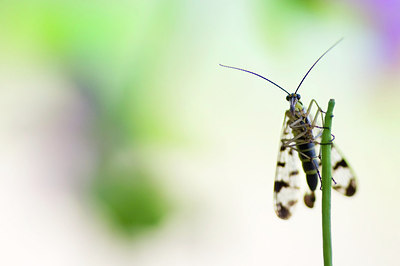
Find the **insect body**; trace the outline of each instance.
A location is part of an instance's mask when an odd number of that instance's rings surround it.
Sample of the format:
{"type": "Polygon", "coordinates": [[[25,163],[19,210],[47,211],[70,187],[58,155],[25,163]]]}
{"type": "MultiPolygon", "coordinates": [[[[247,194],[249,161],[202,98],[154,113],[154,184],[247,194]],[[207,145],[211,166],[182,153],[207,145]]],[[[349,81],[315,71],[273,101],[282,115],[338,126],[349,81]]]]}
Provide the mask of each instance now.
{"type": "Polygon", "coordinates": [[[342,40],[339,40],[323,54],[317,60],[308,71],[298,86],[294,93],[290,93],[277,84],[266,78],[258,74],[244,69],[222,65],[221,66],[238,70],[253,74],[264,79],[278,87],[288,94],[285,100],[289,101],[289,109],[285,112],[285,116],[281,136],[281,140],[276,169],[274,188],[274,205],[277,216],[283,219],[289,219],[291,216],[300,196],[300,174],[299,167],[300,161],[306,177],[308,188],[304,196],[304,204],[312,209],[316,198],[315,193],[320,178],[320,159],[316,152],[319,145],[332,145],[332,151],[333,179],[334,183],[333,188],[345,196],[351,196],[355,194],[356,190],[356,181],[354,173],[347,162],[333,143],[320,143],[324,119],[322,114],[324,113],[315,100],[312,100],[307,109],[300,100],[301,96],[297,92],[304,80],[319,60],[342,40]],[[315,105],[317,109],[313,117],[310,113],[315,105]],[[296,152],[299,156],[294,156],[296,152]]]}
{"type": "MultiPolygon", "coordinates": [[[[280,152],[285,152],[286,149],[293,153],[294,148],[298,153],[299,158],[306,176],[307,183],[311,191],[312,192],[305,197],[305,202],[308,207],[313,207],[315,199],[315,195],[314,192],[318,184],[319,172],[319,165],[318,158],[316,154],[315,143],[315,138],[313,132],[314,126],[312,123],[309,115],[300,101],[300,95],[294,93],[287,96],[287,98],[290,103],[290,109],[285,112],[284,133],[281,139],[281,143],[280,152]]],[[[277,205],[276,211],[280,217],[285,215],[287,212],[284,205],[277,205]]],[[[276,179],[280,176],[285,176],[279,173],[281,165],[278,157],[276,179]]],[[[274,193],[279,193],[280,191],[274,188],[274,193]]],[[[289,172],[289,176],[294,174],[289,172]]],[[[285,181],[279,180],[277,182],[283,182],[285,181]]]]}

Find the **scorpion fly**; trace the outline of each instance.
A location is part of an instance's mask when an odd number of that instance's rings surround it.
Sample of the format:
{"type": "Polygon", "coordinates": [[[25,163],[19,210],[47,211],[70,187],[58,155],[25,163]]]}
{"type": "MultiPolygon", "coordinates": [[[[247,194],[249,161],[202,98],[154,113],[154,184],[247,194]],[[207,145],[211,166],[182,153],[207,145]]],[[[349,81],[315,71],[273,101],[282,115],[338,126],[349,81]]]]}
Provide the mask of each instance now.
{"type": "Polygon", "coordinates": [[[356,191],[357,184],[354,172],[342,155],[342,154],[332,142],[328,143],[321,143],[321,139],[324,121],[323,111],[313,98],[307,108],[300,100],[301,96],[297,93],[304,80],[320,59],[339,43],[343,39],[340,39],[317,59],[305,75],[296,89],[294,93],[290,93],[286,90],[274,82],[254,72],[239,68],[220,64],[220,66],[246,72],[257,76],[265,80],[279,88],[287,94],[286,99],[289,103],[289,108],[285,113],[276,168],[274,187],[274,208],[278,217],[286,220],[290,218],[300,197],[300,162],[306,177],[308,187],[303,199],[306,206],[312,208],[316,199],[315,192],[318,185],[318,180],[321,180],[320,171],[321,167],[320,162],[320,157],[315,150],[322,145],[332,145],[331,160],[333,168],[332,175],[334,189],[345,196],[353,196],[356,191]],[[311,114],[312,110],[315,105],[316,110],[314,115],[311,114]]]}

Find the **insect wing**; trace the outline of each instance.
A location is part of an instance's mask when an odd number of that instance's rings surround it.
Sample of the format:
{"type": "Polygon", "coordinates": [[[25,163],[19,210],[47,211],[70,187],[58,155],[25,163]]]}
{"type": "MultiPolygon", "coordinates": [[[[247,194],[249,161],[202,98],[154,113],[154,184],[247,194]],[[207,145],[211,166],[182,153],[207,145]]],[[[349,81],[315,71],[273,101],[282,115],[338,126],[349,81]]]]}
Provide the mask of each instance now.
{"type": "MultiPolygon", "coordinates": [[[[294,211],[294,208],[300,196],[300,166],[300,160],[294,150],[287,146],[281,140],[281,144],[277,162],[274,186],[274,205],[277,216],[282,219],[289,219],[294,211]]],[[[288,140],[294,137],[290,127],[284,122],[284,129],[282,133],[282,140],[288,140]]]]}
{"type": "Polygon", "coordinates": [[[346,196],[352,196],[356,193],[357,187],[357,183],[356,178],[354,172],[348,163],[344,158],[340,150],[335,146],[337,145],[332,144],[331,156],[332,170],[332,176],[334,181],[333,188],[340,193],[346,196]]]}
{"type": "MultiPolygon", "coordinates": [[[[349,197],[354,195],[357,189],[357,183],[356,178],[354,172],[350,166],[345,158],[335,144],[332,144],[331,155],[332,175],[333,179],[333,183],[332,187],[337,191],[342,194],[349,197]]],[[[324,123],[322,112],[320,116],[316,115],[315,126],[312,130],[315,137],[315,144],[319,146],[318,143],[321,143],[322,139],[322,134],[323,130],[321,129],[324,123]]],[[[319,167],[319,171],[322,172],[322,166],[320,162],[319,167]]],[[[312,121],[312,117],[310,114],[311,119],[312,121]]]]}

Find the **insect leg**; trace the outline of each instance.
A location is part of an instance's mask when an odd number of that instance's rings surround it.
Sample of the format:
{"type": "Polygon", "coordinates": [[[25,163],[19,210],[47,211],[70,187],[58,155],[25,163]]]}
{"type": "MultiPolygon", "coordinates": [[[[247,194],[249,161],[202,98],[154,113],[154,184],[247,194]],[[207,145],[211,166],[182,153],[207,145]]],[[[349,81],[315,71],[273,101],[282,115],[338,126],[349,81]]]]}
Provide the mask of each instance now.
{"type": "Polygon", "coordinates": [[[320,180],[321,180],[321,175],[319,169],[318,170],[319,166],[315,163],[314,159],[320,159],[320,155],[311,157],[302,151],[300,151],[296,146],[298,145],[307,144],[310,142],[299,142],[297,143],[288,145],[284,145],[288,148],[292,150],[295,150],[298,154],[302,155],[305,159],[309,160],[314,166],[315,170],[316,170],[320,180]]]}
{"type": "Polygon", "coordinates": [[[309,106],[307,110],[307,114],[309,114],[312,106],[314,104],[316,105],[318,109],[321,113],[327,113],[325,112],[324,112],[322,108],[320,107],[315,99],[312,99],[309,104],[309,106]]]}
{"type": "MultiPolygon", "coordinates": [[[[314,205],[316,199],[315,194],[315,190],[318,183],[318,178],[321,183],[321,176],[318,167],[318,156],[316,156],[314,150],[313,152],[305,150],[301,151],[298,147],[295,147],[296,144],[294,144],[289,147],[293,150],[296,150],[298,153],[301,161],[303,165],[303,168],[306,174],[307,182],[309,187],[309,191],[305,193],[304,198],[304,202],[307,207],[312,208],[314,205]]],[[[297,144],[303,145],[305,144],[309,144],[309,142],[298,142],[297,144]]]]}
{"type": "MultiPolygon", "coordinates": [[[[324,118],[323,113],[325,113],[322,109],[318,104],[315,99],[312,99],[307,110],[307,114],[309,114],[311,112],[311,108],[314,103],[317,107],[317,111],[312,122],[312,126],[313,128],[326,129],[324,126],[316,126],[318,114],[319,115],[320,115],[322,125],[324,125],[324,118]]],[[[331,142],[325,143],[315,142],[316,144],[323,145],[331,145],[335,137],[333,134],[331,134],[332,138],[330,141],[331,142]]],[[[323,132],[323,130],[321,130],[315,137],[315,139],[317,139],[321,137],[323,132]]]]}
{"type": "MultiPolygon", "coordinates": [[[[283,139],[281,140],[285,146],[290,146],[290,144],[294,142],[298,143],[296,141],[305,135],[308,132],[303,132],[297,135],[297,136],[290,139],[283,139]]],[[[309,142],[304,142],[306,143],[301,143],[304,144],[309,142]]],[[[292,144],[295,145],[297,144],[292,144]]]]}

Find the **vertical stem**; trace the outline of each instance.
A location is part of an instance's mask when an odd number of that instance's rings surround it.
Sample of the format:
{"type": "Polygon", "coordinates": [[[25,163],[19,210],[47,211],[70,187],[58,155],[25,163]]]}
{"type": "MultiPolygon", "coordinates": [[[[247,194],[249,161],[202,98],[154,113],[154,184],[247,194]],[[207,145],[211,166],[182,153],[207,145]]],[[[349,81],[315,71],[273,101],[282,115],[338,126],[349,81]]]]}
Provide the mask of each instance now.
{"type": "MultiPolygon", "coordinates": [[[[332,253],[331,230],[331,183],[332,185],[331,176],[331,145],[321,145],[321,149],[322,177],[322,222],[323,244],[323,248],[324,266],[332,266],[332,253]]],[[[324,129],[321,142],[324,144],[331,143],[331,129],[333,113],[333,110],[335,103],[334,99],[330,99],[325,117],[324,129]]]]}

